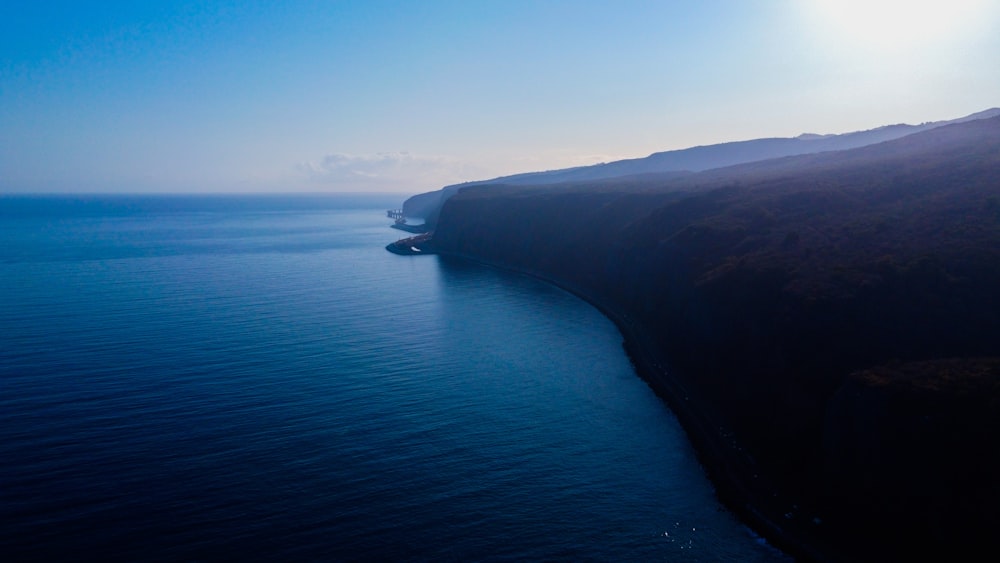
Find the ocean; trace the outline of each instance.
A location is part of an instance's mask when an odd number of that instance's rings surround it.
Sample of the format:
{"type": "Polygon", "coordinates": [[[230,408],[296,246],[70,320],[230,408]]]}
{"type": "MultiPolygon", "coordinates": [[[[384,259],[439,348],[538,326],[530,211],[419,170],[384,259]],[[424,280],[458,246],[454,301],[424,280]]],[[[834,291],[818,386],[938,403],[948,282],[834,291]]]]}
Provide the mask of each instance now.
{"type": "Polygon", "coordinates": [[[400,195],[270,196],[5,196],[0,202],[0,560],[311,560],[476,561],[570,560],[619,561],[772,561],[785,559],[721,507],[674,415],[633,371],[615,326],[591,306],[566,292],[525,276],[442,256],[393,256],[383,246],[407,234],[391,229],[384,209],[400,206],[400,195]]]}

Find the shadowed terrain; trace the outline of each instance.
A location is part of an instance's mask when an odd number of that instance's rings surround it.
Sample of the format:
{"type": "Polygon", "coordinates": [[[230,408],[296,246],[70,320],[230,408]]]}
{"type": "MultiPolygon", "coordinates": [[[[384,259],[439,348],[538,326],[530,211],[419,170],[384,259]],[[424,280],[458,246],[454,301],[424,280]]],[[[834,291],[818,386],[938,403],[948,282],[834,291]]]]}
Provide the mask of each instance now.
{"type": "Polygon", "coordinates": [[[593,301],[620,324],[640,373],[672,404],[694,441],[724,500],[763,532],[799,556],[880,559],[890,556],[966,553],[975,548],[997,548],[1000,455],[1000,279],[1000,117],[943,126],[863,148],[782,158],[681,175],[668,173],[533,186],[468,186],[446,201],[426,250],[463,256],[547,278],[593,301]]]}

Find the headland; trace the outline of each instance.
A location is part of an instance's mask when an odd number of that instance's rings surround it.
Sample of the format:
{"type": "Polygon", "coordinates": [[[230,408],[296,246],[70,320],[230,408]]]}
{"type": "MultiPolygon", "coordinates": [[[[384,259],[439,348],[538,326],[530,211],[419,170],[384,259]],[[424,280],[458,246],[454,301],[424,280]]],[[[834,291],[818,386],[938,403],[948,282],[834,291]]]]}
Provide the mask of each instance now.
{"type": "Polygon", "coordinates": [[[590,301],[617,324],[639,374],[671,405],[690,437],[723,502],[760,533],[798,558],[816,560],[865,560],[955,558],[997,548],[1000,454],[993,446],[1000,436],[1000,248],[1000,118],[943,127],[860,149],[766,161],[672,179],[651,177],[557,186],[469,186],[443,203],[433,236],[421,243],[420,251],[459,256],[546,279],[590,301]]]}

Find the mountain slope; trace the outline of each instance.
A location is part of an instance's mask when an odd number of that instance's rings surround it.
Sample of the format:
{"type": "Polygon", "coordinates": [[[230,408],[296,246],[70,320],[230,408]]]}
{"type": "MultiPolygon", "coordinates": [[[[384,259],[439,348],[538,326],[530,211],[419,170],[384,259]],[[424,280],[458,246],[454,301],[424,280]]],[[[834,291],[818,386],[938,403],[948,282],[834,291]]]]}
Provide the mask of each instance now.
{"type": "Polygon", "coordinates": [[[486,184],[519,185],[533,185],[600,180],[638,174],[669,173],[679,176],[686,172],[695,172],[780,157],[850,149],[888,141],[946,125],[988,118],[1000,115],[1000,108],[994,108],[954,120],[924,123],[920,125],[891,125],[870,130],[834,135],[814,135],[804,134],[795,138],[771,138],[725,143],[656,153],[644,158],[623,160],[609,163],[559,170],[527,173],[449,186],[437,191],[416,195],[404,202],[403,210],[410,217],[433,218],[444,201],[462,188],[486,184]]]}
{"type": "Polygon", "coordinates": [[[542,186],[470,186],[445,202],[429,249],[513,268],[555,281],[600,305],[620,323],[643,376],[669,400],[693,438],[723,499],[762,531],[802,554],[877,560],[962,554],[964,549],[998,549],[993,531],[1000,523],[1000,454],[994,446],[1000,438],[1000,191],[1000,121],[1000,117],[943,126],[868,147],[746,164],[674,178],[651,175],[542,186]]]}

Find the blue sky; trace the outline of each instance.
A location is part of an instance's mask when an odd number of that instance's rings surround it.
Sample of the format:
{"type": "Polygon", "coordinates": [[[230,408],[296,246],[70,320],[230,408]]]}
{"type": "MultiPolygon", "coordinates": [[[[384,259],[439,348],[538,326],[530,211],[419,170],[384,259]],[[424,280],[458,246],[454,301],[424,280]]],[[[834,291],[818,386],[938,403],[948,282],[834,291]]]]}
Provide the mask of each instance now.
{"type": "Polygon", "coordinates": [[[180,192],[427,191],[449,183],[647,155],[651,152],[749,138],[852,131],[893,123],[948,119],[1000,105],[1000,2],[989,0],[785,0],[617,1],[287,1],[279,3],[203,2],[40,2],[0,5],[0,192],[180,192]]]}

